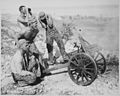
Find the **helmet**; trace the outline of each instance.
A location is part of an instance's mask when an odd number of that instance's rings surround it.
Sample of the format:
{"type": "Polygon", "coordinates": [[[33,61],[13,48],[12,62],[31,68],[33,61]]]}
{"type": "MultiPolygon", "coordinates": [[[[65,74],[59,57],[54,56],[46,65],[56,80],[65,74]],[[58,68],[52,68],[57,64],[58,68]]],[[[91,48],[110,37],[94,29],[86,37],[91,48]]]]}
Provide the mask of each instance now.
{"type": "Polygon", "coordinates": [[[19,46],[18,46],[20,49],[27,50],[28,43],[27,42],[25,39],[21,39],[20,41],[19,39],[19,46]]]}
{"type": "Polygon", "coordinates": [[[45,12],[40,12],[39,14],[39,18],[42,19],[45,17],[45,12]]]}

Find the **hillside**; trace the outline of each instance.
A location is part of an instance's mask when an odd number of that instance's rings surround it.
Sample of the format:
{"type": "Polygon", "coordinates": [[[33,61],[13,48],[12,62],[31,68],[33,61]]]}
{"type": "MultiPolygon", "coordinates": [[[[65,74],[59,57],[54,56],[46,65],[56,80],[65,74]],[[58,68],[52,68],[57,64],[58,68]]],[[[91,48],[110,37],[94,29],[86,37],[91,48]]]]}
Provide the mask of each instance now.
{"type": "MultiPolygon", "coordinates": [[[[118,17],[110,18],[104,17],[84,16],[84,17],[79,15],[75,16],[63,16],[62,15],[61,20],[54,20],[55,25],[59,31],[62,36],[67,36],[67,43],[66,43],[65,47],[68,52],[74,49],[73,47],[73,43],[76,42],[80,42],[78,38],[79,34],[85,38],[85,40],[89,41],[89,43],[94,44],[95,44],[101,48],[102,49],[101,53],[102,52],[107,62],[107,68],[106,72],[102,75],[98,76],[94,82],[90,85],[85,87],[76,85],[72,82],[67,73],[58,74],[56,75],[46,76],[43,81],[38,84],[39,85],[32,86],[28,86],[21,88],[13,86],[13,80],[10,74],[10,61],[16,50],[16,46],[14,44],[14,36],[19,32],[19,28],[16,23],[17,22],[12,22],[14,16],[13,16],[9,14],[3,14],[1,20],[1,67],[2,71],[1,78],[1,93],[9,95],[9,94],[16,95],[14,94],[25,95],[32,94],[47,96],[56,96],[67,95],[71,96],[90,95],[112,95],[116,96],[118,95],[119,87],[119,39],[119,26],[118,17]]],[[[40,27],[40,32],[36,39],[36,44],[40,51],[42,50],[43,53],[46,57],[47,55],[45,44],[45,31],[41,28],[40,27]]],[[[66,68],[61,70],[66,72],[66,68]]]]}

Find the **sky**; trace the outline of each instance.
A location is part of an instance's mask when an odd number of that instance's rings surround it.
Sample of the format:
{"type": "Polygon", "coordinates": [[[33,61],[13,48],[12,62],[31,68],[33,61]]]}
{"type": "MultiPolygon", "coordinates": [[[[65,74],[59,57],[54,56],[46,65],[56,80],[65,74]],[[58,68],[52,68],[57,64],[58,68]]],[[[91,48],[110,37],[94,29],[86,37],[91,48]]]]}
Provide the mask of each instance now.
{"type": "MultiPolygon", "coordinates": [[[[107,5],[118,5],[119,0],[0,0],[0,8],[2,11],[3,12],[7,11],[8,12],[13,13],[17,13],[19,12],[18,9],[20,5],[24,5],[29,7],[33,9],[38,8],[36,9],[40,8],[45,9],[46,7],[49,11],[49,8],[53,8],[55,10],[57,8],[68,8],[72,7],[70,8],[77,7],[88,6],[92,6],[107,5]]],[[[55,12],[57,12],[56,10],[55,12]]]]}
{"type": "Polygon", "coordinates": [[[22,5],[26,5],[32,7],[69,7],[78,6],[82,6],[97,5],[113,5],[118,4],[118,1],[120,0],[0,0],[0,4],[2,5],[0,5],[2,9],[7,9],[11,8],[9,9],[14,8],[18,8],[18,6],[22,5]]]}

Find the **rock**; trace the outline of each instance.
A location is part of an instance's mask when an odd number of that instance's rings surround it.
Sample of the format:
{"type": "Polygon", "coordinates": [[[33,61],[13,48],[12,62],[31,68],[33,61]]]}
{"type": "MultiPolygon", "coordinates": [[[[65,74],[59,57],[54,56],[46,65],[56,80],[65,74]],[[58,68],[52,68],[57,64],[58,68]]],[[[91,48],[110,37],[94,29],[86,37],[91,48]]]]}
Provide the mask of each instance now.
{"type": "Polygon", "coordinates": [[[42,93],[44,88],[43,84],[40,84],[32,86],[19,87],[15,84],[13,83],[9,83],[11,84],[8,84],[5,86],[1,88],[2,93],[1,91],[2,95],[8,94],[11,95],[9,94],[14,95],[30,95],[41,94],[42,93]]]}

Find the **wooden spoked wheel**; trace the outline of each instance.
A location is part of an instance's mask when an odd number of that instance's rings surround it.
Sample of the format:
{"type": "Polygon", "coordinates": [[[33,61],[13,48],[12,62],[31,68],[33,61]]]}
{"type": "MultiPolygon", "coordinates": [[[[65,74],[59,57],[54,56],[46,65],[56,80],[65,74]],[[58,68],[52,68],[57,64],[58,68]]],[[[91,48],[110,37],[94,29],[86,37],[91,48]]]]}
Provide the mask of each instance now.
{"type": "Polygon", "coordinates": [[[94,59],[97,65],[98,73],[99,74],[103,74],[105,72],[106,68],[106,61],[102,53],[100,52],[95,52],[94,59]]]}
{"type": "Polygon", "coordinates": [[[72,80],[74,82],[79,85],[86,86],[92,83],[95,79],[97,75],[97,67],[95,62],[93,58],[87,54],[85,53],[78,53],[74,55],[70,58],[69,62],[68,71],[68,72],[70,76],[70,77],[72,80]]]}

